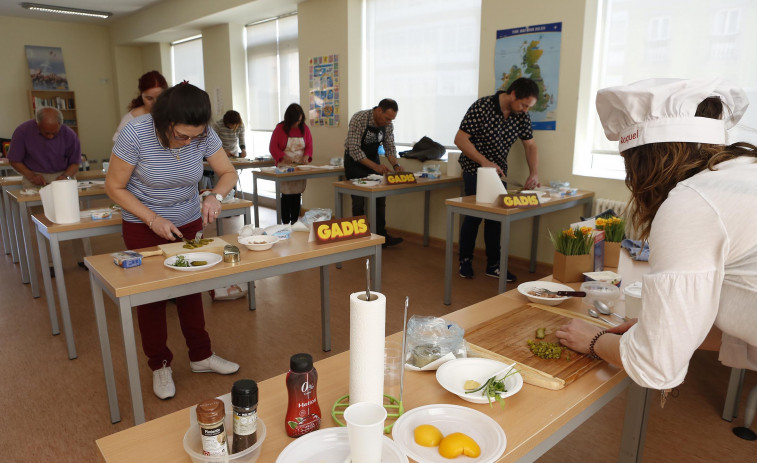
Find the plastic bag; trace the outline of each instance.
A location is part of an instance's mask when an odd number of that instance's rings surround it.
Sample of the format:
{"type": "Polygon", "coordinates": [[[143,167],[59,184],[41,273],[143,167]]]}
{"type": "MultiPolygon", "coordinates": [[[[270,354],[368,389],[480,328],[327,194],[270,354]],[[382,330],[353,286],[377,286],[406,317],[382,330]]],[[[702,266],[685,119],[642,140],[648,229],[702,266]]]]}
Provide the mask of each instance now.
{"type": "Polygon", "coordinates": [[[442,318],[430,316],[419,316],[413,315],[408,321],[407,325],[406,348],[408,355],[406,360],[408,364],[421,368],[451,353],[457,358],[466,357],[466,350],[464,340],[464,331],[458,324],[447,322],[442,318]]]}
{"type": "Polygon", "coordinates": [[[313,222],[331,220],[332,214],[331,209],[318,208],[316,209],[312,209],[307,211],[304,216],[301,220],[306,226],[310,227],[313,222]]]}
{"type": "Polygon", "coordinates": [[[232,300],[241,298],[247,295],[247,285],[244,284],[240,285],[234,284],[232,285],[215,289],[210,291],[211,298],[216,301],[221,300],[232,300]]]}

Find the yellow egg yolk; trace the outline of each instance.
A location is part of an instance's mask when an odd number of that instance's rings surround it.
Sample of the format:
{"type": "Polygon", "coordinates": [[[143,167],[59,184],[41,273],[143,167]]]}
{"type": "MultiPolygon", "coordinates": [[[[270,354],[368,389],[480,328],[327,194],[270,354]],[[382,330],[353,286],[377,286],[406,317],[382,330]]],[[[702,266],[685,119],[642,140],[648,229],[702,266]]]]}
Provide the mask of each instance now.
{"type": "Polygon", "coordinates": [[[479,456],[481,452],[479,446],[472,438],[465,434],[457,432],[448,435],[442,439],[439,445],[439,452],[443,457],[451,459],[461,455],[465,455],[469,457],[475,458],[479,456]]]}
{"type": "Polygon", "coordinates": [[[416,443],[422,446],[429,447],[434,447],[439,445],[443,438],[442,433],[434,425],[427,425],[423,424],[416,427],[414,431],[414,438],[416,443]]]}

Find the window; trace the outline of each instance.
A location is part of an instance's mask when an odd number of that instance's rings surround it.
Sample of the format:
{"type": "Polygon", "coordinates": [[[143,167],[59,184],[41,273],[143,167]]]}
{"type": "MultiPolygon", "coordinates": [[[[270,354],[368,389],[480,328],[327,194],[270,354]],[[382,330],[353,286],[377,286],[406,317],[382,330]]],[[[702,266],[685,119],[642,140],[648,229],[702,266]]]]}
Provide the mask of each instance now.
{"type": "MultiPolygon", "coordinates": [[[[701,0],[694,9],[682,1],[661,2],[656,0],[597,0],[596,30],[585,33],[584,57],[590,65],[592,78],[588,84],[582,81],[579,114],[585,114],[577,125],[574,165],[574,174],[622,179],[626,177],[623,162],[617,151],[617,142],[609,142],[604,135],[595,109],[595,96],[598,89],[655,77],[687,78],[702,77],[722,77],[743,87],[752,102],[757,98],[757,62],[750,57],[757,56],[757,42],[740,28],[740,18],[757,16],[757,1],[731,0],[701,0]]],[[[754,107],[743,118],[743,124],[750,125],[757,117],[754,107]]],[[[753,133],[747,129],[739,133],[753,133]]]]}
{"type": "Polygon", "coordinates": [[[363,108],[372,108],[383,98],[393,98],[398,102],[399,110],[395,124],[395,139],[398,144],[412,144],[425,135],[446,146],[453,146],[453,141],[461,120],[469,107],[478,97],[480,24],[481,0],[417,0],[410,2],[403,0],[365,0],[364,19],[364,77],[363,108]]]}
{"type": "Polygon", "coordinates": [[[204,70],[202,44],[202,35],[171,43],[172,75],[173,86],[185,80],[201,89],[205,89],[204,80],[204,70]]]}
{"type": "MultiPolygon", "coordinates": [[[[277,124],[283,120],[285,110],[292,103],[300,103],[299,83],[298,21],[296,12],[251,24],[246,27],[247,72],[248,84],[247,147],[248,157],[268,156],[272,132],[277,124]]],[[[259,194],[273,198],[275,190],[273,182],[259,181],[259,194]]],[[[244,191],[252,191],[251,173],[242,172],[241,183],[244,191]]]]}

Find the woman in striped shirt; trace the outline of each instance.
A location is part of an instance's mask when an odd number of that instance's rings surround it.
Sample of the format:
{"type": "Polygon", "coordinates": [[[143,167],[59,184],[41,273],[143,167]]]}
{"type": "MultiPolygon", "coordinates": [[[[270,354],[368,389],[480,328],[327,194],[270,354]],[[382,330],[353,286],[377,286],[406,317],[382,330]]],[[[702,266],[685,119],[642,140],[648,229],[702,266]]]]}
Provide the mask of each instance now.
{"type": "MultiPolygon", "coordinates": [[[[213,223],[221,210],[220,200],[233,188],[238,177],[223,150],[217,134],[207,127],[211,117],[210,99],[205,91],[185,82],[166,90],[159,96],[150,113],[136,118],[123,127],[114,146],[106,179],[106,192],[123,210],[123,238],[128,249],[135,249],[168,243],[187,236],[192,238],[209,223],[213,223]],[[200,198],[197,186],[203,171],[203,161],[207,161],[218,176],[218,182],[209,195],[200,198]]],[[[172,353],[167,346],[166,301],[138,306],[137,313],[143,348],[154,375],[153,390],[160,399],[173,397],[175,393],[171,367],[172,353]]],[[[211,349],[209,336],[205,329],[201,294],[178,297],[176,302],[180,323],[189,350],[190,368],[195,372],[235,373],[240,366],[216,356],[211,349]]]]}

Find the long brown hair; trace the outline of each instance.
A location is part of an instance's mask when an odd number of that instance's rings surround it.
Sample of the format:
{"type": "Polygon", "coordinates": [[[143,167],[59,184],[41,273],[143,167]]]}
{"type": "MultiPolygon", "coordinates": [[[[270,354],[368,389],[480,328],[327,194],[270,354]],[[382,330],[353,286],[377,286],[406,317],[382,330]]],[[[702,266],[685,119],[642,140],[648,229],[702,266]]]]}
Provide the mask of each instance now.
{"type": "Polygon", "coordinates": [[[144,106],[144,102],[142,97],[142,93],[153,88],[159,87],[164,90],[168,88],[165,78],[157,71],[153,70],[144,74],[139,78],[138,87],[139,92],[138,96],[131,101],[128,107],[129,110],[139,107],[144,106]]]}
{"type": "MultiPolygon", "coordinates": [[[[622,153],[625,161],[626,175],[625,182],[632,194],[630,216],[643,241],[649,237],[652,221],[661,205],[666,200],[669,193],[678,183],[706,169],[716,170],[715,166],[720,163],[741,156],[750,156],[757,157],[757,147],[748,143],[741,142],[726,146],[679,142],[665,142],[648,144],[628,149],[622,153]]],[[[720,119],[723,109],[722,101],[717,97],[711,97],[704,100],[697,108],[695,116],[720,119]]]]}

